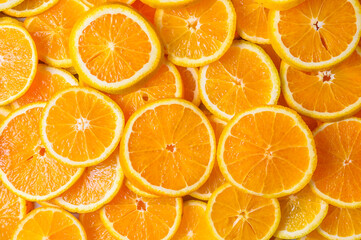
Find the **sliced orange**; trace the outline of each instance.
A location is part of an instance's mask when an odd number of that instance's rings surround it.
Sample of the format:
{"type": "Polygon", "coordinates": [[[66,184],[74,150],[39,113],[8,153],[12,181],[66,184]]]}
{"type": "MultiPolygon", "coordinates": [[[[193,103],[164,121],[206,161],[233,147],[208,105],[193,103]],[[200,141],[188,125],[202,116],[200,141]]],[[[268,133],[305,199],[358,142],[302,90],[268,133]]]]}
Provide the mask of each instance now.
{"type": "Polygon", "coordinates": [[[11,111],[9,111],[11,110],[5,107],[0,107],[0,123],[9,115],[11,111]]]}
{"type": "Polygon", "coordinates": [[[44,207],[42,208],[38,208],[34,210],[30,213],[22,220],[18,226],[12,239],[14,240],[37,239],[68,240],[87,240],[86,234],[82,226],[78,220],[74,216],[67,212],[58,208],[44,207]]]}
{"type": "Polygon", "coordinates": [[[136,11],[132,8],[125,5],[117,4],[107,4],[90,9],[74,27],[70,39],[71,53],[75,68],[77,72],[88,85],[103,91],[111,93],[119,93],[123,90],[137,83],[150,74],[155,71],[159,64],[162,56],[162,48],[156,33],[149,22],[145,19],[136,11]]]}
{"type": "Polygon", "coordinates": [[[326,240],[328,239],[324,237],[320,234],[319,234],[317,230],[315,230],[306,236],[299,239],[297,240],[326,240]]]}
{"type": "Polygon", "coordinates": [[[214,133],[211,125],[205,115],[195,106],[187,101],[179,99],[167,99],[154,102],[144,106],[135,112],[128,121],[125,130],[120,147],[120,156],[123,169],[128,179],[137,183],[142,186],[150,192],[158,195],[175,196],[183,196],[194,191],[204,184],[210,174],[214,164],[216,146],[214,133]]]}
{"type": "Polygon", "coordinates": [[[25,0],[1,0],[0,3],[0,12],[7,9],[11,8],[19,4],[23,1],[25,0]]]}
{"type": "Polygon", "coordinates": [[[72,166],[78,166],[86,167],[95,165],[107,159],[115,149],[119,142],[124,124],[124,117],[122,112],[118,105],[105,95],[93,89],[81,87],[72,87],[57,93],[48,103],[44,111],[41,123],[41,137],[47,151],[56,159],[65,164],[72,166]]]}
{"type": "Polygon", "coordinates": [[[270,239],[276,230],[280,220],[280,207],[277,199],[269,199],[245,193],[239,190],[235,187],[228,183],[223,185],[214,192],[207,206],[207,218],[212,230],[218,239],[222,239],[231,240],[231,239],[246,240],[252,239],[257,240],[263,240],[270,239]]]}
{"type": "Polygon", "coordinates": [[[156,195],[155,195],[146,191],[144,188],[137,184],[138,185],[136,185],[127,179],[126,178],[125,183],[126,187],[136,194],[142,197],[151,198],[156,198],[160,196],[156,195]]]}
{"type": "Polygon", "coordinates": [[[107,229],[118,239],[139,240],[137,239],[158,240],[168,240],[174,235],[180,224],[182,213],[182,198],[147,198],[139,196],[132,192],[123,185],[120,191],[110,203],[101,209],[101,218],[107,229]]]}
{"type": "Polygon", "coordinates": [[[83,3],[90,7],[96,6],[110,2],[117,3],[131,4],[135,1],[133,0],[81,0],[83,3]]]}
{"type": "Polygon", "coordinates": [[[106,228],[102,222],[100,216],[100,211],[96,211],[94,212],[87,213],[81,214],[79,216],[79,220],[83,226],[87,235],[87,240],[117,240],[106,228]]]}
{"type": "Polygon", "coordinates": [[[40,60],[53,67],[68,68],[72,66],[72,60],[70,59],[69,46],[69,39],[70,33],[75,23],[81,15],[87,11],[89,8],[78,0],[60,0],[56,5],[44,12],[33,17],[26,18],[24,25],[30,33],[35,42],[40,60]]]}
{"type": "Polygon", "coordinates": [[[154,18],[156,9],[149,6],[150,5],[145,4],[140,0],[135,0],[133,4],[131,6],[134,8],[144,17],[151,23],[154,24],[154,18]]]}
{"type": "Polygon", "coordinates": [[[17,19],[10,17],[6,17],[6,15],[1,15],[1,12],[0,15],[0,24],[13,24],[21,26],[23,26],[23,22],[17,20],[17,19]]]}
{"type": "Polygon", "coordinates": [[[172,8],[172,9],[184,6],[189,5],[195,2],[200,1],[198,0],[140,0],[144,3],[155,8],[172,8]]]}
{"type": "Polygon", "coordinates": [[[23,95],[29,88],[35,76],[37,67],[37,54],[34,42],[28,32],[22,27],[16,24],[7,23],[9,24],[0,24],[0,102],[0,106],[10,103],[23,95]],[[14,79],[16,79],[16,84],[14,84],[14,79]]]}
{"type": "Polygon", "coordinates": [[[206,210],[207,204],[201,201],[189,200],[183,204],[183,210],[182,219],[179,227],[176,233],[172,239],[175,240],[196,240],[201,239],[214,240],[218,239],[213,235],[207,220],[206,215],[206,210]]]}
{"type": "Polygon", "coordinates": [[[184,90],[184,99],[189,101],[196,105],[197,106],[199,106],[201,101],[199,93],[199,88],[198,79],[199,79],[198,75],[199,73],[197,68],[188,68],[176,66],[179,71],[180,75],[182,79],[184,90]]]}
{"type": "Polygon", "coordinates": [[[39,130],[39,124],[45,103],[34,103],[21,108],[10,114],[0,126],[0,178],[7,187],[18,195],[30,201],[44,201],[55,197],[70,188],[81,175],[84,169],[68,167],[53,159],[45,149],[40,139],[39,130]]]}
{"type": "Polygon", "coordinates": [[[314,132],[314,137],[316,145],[318,160],[317,167],[312,178],[311,185],[316,194],[335,206],[351,208],[361,208],[361,192],[360,190],[361,180],[360,176],[361,172],[361,156],[359,150],[361,147],[361,139],[360,135],[361,129],[361,119],[357,118],[349,118],[349,119],[333,123],[326,123],[318,127],[314,132]]]}
{"type": "Polygon", "coordinates": [[[155,24],[164,43],[170,61],[177,65],[185,67],[196,67],[203,66],[217,60],[225,53],[232,43],[234,36],[236,25],[236,14],[233,6],[230,0],[199,0],[190,6],[173,9],[157,9],[155,17],[155,24]]]}
{"type": "Polygon", "coordinates": [[[264,52],[262,48],[254,44],[244,41],[234,41],[233,45],[221,59],[209,65],[205,66],[200,69],[200,93],[203,104],[216,116],[225,120],[229,120],[238,113],[253,107],[269,104],[276,104],[280,93],[280,82],[277,70],[269,56],[264,52]]]}
{"type": "Polygon", "coordinates": [[[272,44],[277,53],[292,66],[306,70],[327,68],[337,64],[350,56],[355,49],[360,39],[361,33],[361,6],[358,0],[307,0],[297,6],[285,11],[270,11],[269,16],[269,31],[272,44]]]}
{"type": "Polygon", "coordinates": [[[317,159],[314,140],[310,131],[299,115],[290,109],[279,106],[265,106],[246,111],[234,117],[227,125],[220,138],[217,152],[218,156],[218,163],[222,173],[228,181],[244,191],[254,194],[266,197],[282,197],[299,191],[309,182],[316,167],[317,159]]]}
{"type": "Polygon", "coordinates": [[[58,3],[59,0],[24,0],[23,2],[18,5],[12,8],[6,10],[3,12],[10,16],[19,17],[28,17],[37,15],[42,13],[54,6],[54,5],[58,3]]]}
{"type": "Polygon", "coordinates": [[[59,91],[69,87],[78,85],[77,79],[72,75],[64,70],[59,69],[42,64],[39,64],[36,75],[30,87],[25,94],[14,102],[12,104],[13,107],[16,108],[23,106],[30,103],[43,101],[45,102],[49,100],[55,93],[59,91]]]}
{"type": "Polygon", "coordinates": [[[287,10],[291,8],[295,7],[305,1],[306,0],[257,0],[260,4],[264,5],[266,8],[278,10],[287,10]]]}

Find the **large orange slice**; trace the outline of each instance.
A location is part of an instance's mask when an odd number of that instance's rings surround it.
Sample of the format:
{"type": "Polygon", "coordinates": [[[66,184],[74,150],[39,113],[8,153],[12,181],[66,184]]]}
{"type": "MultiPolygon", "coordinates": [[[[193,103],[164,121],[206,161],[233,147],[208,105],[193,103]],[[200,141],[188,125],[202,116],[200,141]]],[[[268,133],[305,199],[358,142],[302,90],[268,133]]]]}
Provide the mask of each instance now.
{"type": "Polygon", "coordinates": [[[4,13],[11,16],[18,17],[28,17],[37,15],[42,13],[54,6],[54,5],[58,3],[59,0],[25,0],[20,3],[20,4],[15,6],[15,7],[5,10],[4,13]]]}
{"type": "Polygon", "coordinates": [[[106,228],[102,222],[100,216],[100,211],[96,211],[94,212],[87,213],[81,214],[79,214],[79,220],[83,226],[87,235],[87,240],[117,240],[106,228]]]}
{"type": "Polygon", "coordinates": [[[270,11],[269,16],[270,36],[272,44],[279,55],[291,65],[301,69],[321,69],[333,66],[347,58],[355,49],[360,39],[361,31],[361,6],[358,0],[307,0],[295,7],[284,11],[270,11]]]}
{"type": "Polygon", "coordinates": [[[45,103],[34,103],[21,108],[10,114],[0,126],[0,178],[6,186],[18,195],[30,201],[44,201],[56,197],[69,188],[81,175],[84,169],[68,167],[53,159],[45,149],[41,141],[39,133],[39,124],[45,103]]]}
{"type": "Polygon", "coordinates": [[[191,102],[197,106],[199,106],[201,102],[199,91],[199,81],[198,83],[199,76],[199,72],[197,68],[188,68],[176,66],[179,71],[180,75],[182,79],[184,92],[184,99],[191,102]]]}
{"type": "Polygon", "coordinates": [[[127,177],[131,180],[138,183],[150,192],[162,195],[173,196],[183,196],[197,189],[206,181],[210,174],[214,164],[215,152],[215,139],[212,127],[205,115],[197,108],[192,104],[187,101],[179,99],[167,99],[154,102],[144,106],[134,113],[127,123],[120,147],[120,155],[121,163],[127,177]]]}

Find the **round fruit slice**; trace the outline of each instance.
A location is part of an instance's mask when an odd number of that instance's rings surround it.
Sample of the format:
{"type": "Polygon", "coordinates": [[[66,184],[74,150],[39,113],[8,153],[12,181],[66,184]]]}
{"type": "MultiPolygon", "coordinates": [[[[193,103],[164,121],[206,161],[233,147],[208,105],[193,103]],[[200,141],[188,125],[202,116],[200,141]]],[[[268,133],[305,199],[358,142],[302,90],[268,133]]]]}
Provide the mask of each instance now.
{"type": "Polygon", "coordinates": [[[134,113],[127,123],[120,147],[120,157],[122,166],[128,179],[138,183],[150,192],[158,195],[175,196],[183,196],[199,188],[206,181],[210,174],[214,164],[216,146],[214,133],[211,125],[205,115],[196,107],[187,101],[179,99],[167,99],[154,102],[144,106],[134,113]]]}
{"type": "Polygon", "coordinates": [[[106,228],[102,222],[100,216],[100,211],[96,211],[94,212],[82,214],[79,215],[79,220],[83,226],[87,235],[87,240],[117,240],[106,228]]]}
{"type": "Polygon", "coordinates": [[[87,239],[86,234],[82,226],[79,222],[74,216],[67,212],[58,208],[44,207],[42,208],[38,208],[34,210],[25,217],[20,223],[12,239],[14,240],[35,239],[68,239],[85,240],[87,239]]]}
{"type": "Polygon", "coordinates": [[[306,236],[299,239],[297,240],[326,240],[328,239],[324,237],[320,234],[319,234],[317,230],[315,230],[306,236]]]}
{"type": "Polygon", "coordinates": [[[58,3],[59,0],[24,0],[23,2],[18,5],[12,8],[6,10],[3,12],[10,16],[19,17],[28,17],[37,15],[42,13],[54,6],[54,5],[58,3]]]}
{"type": "Polygon", "coordinates": [[[361,239],[361,209],[352,209],[340,208],[330,205],[329,208],[328,213],[326,217],[321,224],[317,230],[323,236],[328,239],[347,240],[356,240],[361,239]]]}
{"type": "Polygon", "coordinates": [[[110,2],[115,3],[122,3],[129,4],[129,5],[133,3],[135,1],[133,0],[81,0],[83,3],[90,7],[92,7],[96,6],[110,2]]]}
{"type": "Polygon", "coordinates": [[[154,18],[156,9],[151,7],[139,0],[136,0],[132,5],[132,7],[136,9],[141,15],[147,19],[150,23],[154,24],[154,18]]]}
{"type": "Polygon", "coordinates": [[[110,232],[119,239],[137,240],[140,239],[152,239],[167,240],[171,238],[179,227],[182,215],[182,198],[144,198],[132,192],[123,185],[120,191],[110,203],[101,209],[101,215],[102,221],[110,232]]]}
{"type": "Polygon", "coordinates": [[[187,239],[192,240],[200,239],[215,240],[217,239],[212,233],[207,221],[206,214],[206,210],[207,204],[200,201],[190,200],[185,202],[183,206],[183,210],[182,219],[179,227],[176,233],[172,239],[175,240],[183,240],[187,239]]]}
{"type": "Polygon", "coordinates": [[[126,187],[136,194],[142,197],[151,198],[156,198],[160,196],[158,196],[148,192],[138,185],[137,186],[133,183],[126,179],[125,182],[126,187]]]}
{"type": "Polygon", "coordinates": [[[297,193],[289,196],[278,199],[280,204],[281,212],[281,219],[280,224],[274,236],[284,239],[293,239],[305,236],[317,228],[326,216],[328,208],[328,204],[313,193],[310,187],[307,185],[304,189],[297,193]]]}
{"type": "Polygon", "coordinates": [[[140,0],[144,3],[154,8],[172,8],[172,9],[184,6],[189,5],[195,2],[200,1],[198,0],[140,0]]]}
{"type": "Polygon", "coordinates": [[[162,48],[156,33],[149,23],[137,12],[133,8],[118,4],[107,4],[93,8],[84,16],[80,20],[73,29],[70,39],[71,52],[75,69],[85,82],[91,86],[100,90],[111,93],[118,93],[122,90],[131,86],[138,82],[158,68],[162,54],[162,48]]]}
{"type": "Polygon", "coordinates": [[[298,68],[306,70],[314,70],[326,68],[333,66],[350,56],[355,49],[360,39],[361,33],[361,7],[358,0],[306,0],[305,2],[289,10],[283,11],[270,11],[269,16],[270,36],[273,47],[280,56],[290,64],[298,68]],[[343,27],[347,24],[347,28],[343,27]]]}
{"type": "Polygon", "coordinates": [[[21,26],[14,24],[0,24],[0,102],[0,106],[5,105],[15,100],[23,95],[29,88],[35,76],[38,62],[36,48],[34,42],[28,32],[21,26]],[[16,79],[16,84],[14,84],[14,79],[16,79]]]}
{"type": "Polygon", "coordinates": [[[39,124],[45,103],[34,103],[21,108],[10,114],[0,126],[0,178],[6,186],[18,195],[30,201],[43,201],[51,199],[59,195],[73,185],[83,172],[82,168],[72,168],[64,165],[52,158],[42,145],[39,133],[39,124]]]}
{"type": "Polygon", "coordinates": [[[219,142],[217,154],[218,154],[218,163],[223,174],[227,180],[239,188],[250,193],[266,197],[282,197],[296,192],[302,189],[310,181],[317,164],[317,159],[314,140],[310,131],[299,115],[292,110],[281,106],[265,106],[246,111],[234,117],[228,124],[222,133],[219,142]]]}
{"type": "Polygon", "coordinates": [[[0,12],[7,9],[11,8],[19,4],[21,4],[22,1],[25,1],[23,0],[4,0],[0,1],[0,12]]]}
{"type": "Polygon", "coordinates": [[[76,78],[72,75],[64,70],[59,69],[47,66],[43,64],[39,64],[36,75],[30,87],[25,94],[14,102],[12,104],[13,107],[16,108],[26,105],[30,103],[38,102],[42,101],[45,102],[49,100],[55,93],[66,88],[73,86],[77,86],[78,82],[76,78]]]}
{"type": "Polygon", "coordinates": [[[164,43],[170,61],[177,65],[185,67],[196,67],[203,66],[217,60],[225,53],[232,43],[234,36],[236,25],[236,14],[233,6],[230,0],[198,0],[197,2],[186,7],[173,9],[157,9],[155,17],[155,24],[164,43]]]}
{"type": "Polygon", "coordinates": [[[360,176],[361,172],[361,154],[359,150],[361,147],[361,119],[357,118],[349,118],[349,119],[333,123],[326,123],[317,128],[314,132],[314,137],[317,151],[318,159],[317,167],[312,178],[311,185],[315,193],[328,202],[338,207],[353,208],[361,208],[361,194],[360,190],[361,180],[360,176]]]}
{"type": "Polygon", "coordinates": [[[276,230],[280,220],[280,207],[277,199],[269,199],[245,193],[239,190],[230,184],[224,184],[213,193],[211,198],[208,203],[207,208],[207,218],[212,230],[218,239],[230,239],[247,240],[252,239],[263,240],[270,239],[276,230]]]}
{"type": "Polygon", "coordinates": [[[80,87],[73,87],[64,90],[56,94],[48,103],[44,111],[41,123],[41,134],[42,140],[48,152],[58,160],[63,163],[72,166],[80,166],[84,167],[96,165],[108,158],[118,145],[124,124],[124,116],[119,106],[106,96],[93,89],[80,87]]]}
{"type": "Polygon", "coordinates": [[[281,10],[287,10],[291,8],[295,7],[305,1],[306,0],[256,0],[265,7],[270,9],[281,10]]]}
{"type": "Polygon", "coordinates": [[[5,120],[6,117],[11,113],[10,109],[9,109],[5,107],[0,107],[0,123],[4,120],[5,120]]]}
{"type": "Polygon", "coordinates": [[[254,44],[244,41],[235,41],[225,55],[219,60],[200,69],[200,93],[202,101],[205,105],[213,114],[222,119],[229,120],[238,113],[256,106],[276,104],[280,93],[280,82],[277,70],[272,61],[262,48],[254,44]]]}
{"type": "Polygon", "coordinates": [[[199,93],[198,74],[198,69],[196,68],[188,68],[176,66],[179,72],[182,79],[184,91],[184,99],[191,102],[197,106],[199,106],[201,102],[200,96],[199,93]]]}
{"type": "Polygon", "coordinates": [[[110,202],[119,190],[122,184],[124,176],[119,161],[118,150],[115,151],[108,159],[97,165],[87,168],[80,179],[69,189],[58,197],[53,200],[58,205],[71,212],[83,213],[88,212],[92,212],[99,209],[107,203],[110,202]]]}
{"type": "Polygon", "coordinates": [[[287,103],[294,109],[304,115],[326,121],[335,121],[352,115],[359,111],[361,107],[361,79],[357,76],[361,75],[361,48],[357,47],[356,51],[347,59],[336,66],[329,69],[320,71],[304,72],[293,67],[284,62],[281,65],[281,71],[282,89],[287,103]]]}

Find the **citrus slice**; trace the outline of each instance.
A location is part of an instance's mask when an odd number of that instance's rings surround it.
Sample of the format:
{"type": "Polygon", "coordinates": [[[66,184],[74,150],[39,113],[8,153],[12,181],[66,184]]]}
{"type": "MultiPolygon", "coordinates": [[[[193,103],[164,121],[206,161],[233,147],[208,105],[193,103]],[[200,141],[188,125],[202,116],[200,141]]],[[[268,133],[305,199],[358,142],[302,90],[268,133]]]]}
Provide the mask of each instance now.
{"type": "Polygon", "coordinates": [[[15,100],[23,95],[29,88],[35,76],[37,67],[37,54],[34,42],[28,32],[21,26],[14,24],[0,24],[0,90],[0,106],[5,105],[15,100]],[[14,79],[16,79],[16,84],[14,84],[14,79]]]}
{"type": "Polygon", "coordinates": [[[18,25],[22,27],[23,27],[23,23],[22,22],[17,20],[17,19],[10,17],[6,17],[6,15],[4,15],[4,18],[1,14],[0,12],[0,24],[13,24],[18,25]]]}
{"type": "Polygon", "coordinates": [[[158,196],[148,192],[142,187],[141,188],[138,184],[136,185],[128,180],[127,178],[125,181],[125,183],[126,187],[136,194],[142,197],[151,198],[156,198],[160,196],[158,196]]]}
{"type": "Polygon", "coordinates": [[[144,17],[151,23],[154,24],[154,18],[156,9],[149,6],[150,5],[145,4],[141,1],[140,0],[136,0],[131,6],[134,8],[144,17]]]}
{"type": "Polygon", "coordinates": [[[26,18],[24,25],[31,35],[35,42],[40,60],[53,67],[68,68],[72,66],[72,60],[70,59],[69,46],[69,38],[71,30],[80,16],[88,10],[88,7],[78,0],[60,0],[57,4],[46,11],[33,17],[26,18]]]}
{"type": "Polygon", "coordinates": [[[280,224],[274,236],[284,239],[293,239],[305,236],[317,228],[321,224],[322,220],[326,217],[328,208],[328,204],[313,193],[310,187],[307,185],[304,189],[297,193],[289,196],[278,199],[280,204],[281,212],[281,219],[280,224]]]}
{"type": "Polygon", "coordinates": [[[53,200],[58,205],[71,212],[83,213],[88,212],[92,212],[99,209],[107,203],[110,202],[119,190],[122,184],[124,176],[119,161],[118,150],[115,151],[108,159],[97,165],[87,168],[80,179],[69,189],[58,197],[53,200]]]}
{"type": "Polygon", "coordinates": [[[134,113],[128,121],[125,130],[120,147],[120,157],[122,166],[128,179],[138,183],[150,192],[158,195],[175,196],[183,196],[199,188],[208,178],[213,168],[216,148],[214,133],[212,127],[204,114],[195,106],[187,101],[180,99],[167,99],[154,102],[144,106],[134,113]]]}
{"type": "Polygon", "coordinates": [[[235,187],[228,183],[223,185],[214,192],[207,206],[207,219],[215,235],[220,239],[224,239],[229,240],[233,239],[244,240],[252,239],[257,240],[263,240],[270,239],[276,230],[280,220],[280,207],[277,199],[269,199],[245,193],[239,190],[235,187]]]}
{"type": "Polygon", "coordinates": [[[112,201],[101,209],[101,217],[102,221],[108,230],[118,239],[138,240],[139,239],[151,239],[168,240],[174,235],[180,224],[182,213],[182,198],[144,198],[132,192],[123,185],[123,186],[119,192],[112,201]]]}
{"type": "Polygon", "coordinates": [[[0,125],[1,123],[11,112],[8,108],[4,107],[0,107],[0,125]]]}
{"type": "Polygon", "coordinates": [[[13,112],[6,119],[0,126],[0,177],[4,184],[12,191],[18,195],[30,201],[43,201],[48,200],[57,196],[68,189],[83,173],[83,169],[67,167],[52,158],[42,145],[39,133],[39,124],[45,103],[36,103],[28,105],[13,112]]]}
{"type": "Polygon", "coordinates": [[[281,65],[281,71],[282,89],[287,103],[294,109],[304,115],[326,121],[335,121],[353,115],[361,109],[361,81],[358,77],[361,73],[361,48],[357,47],[356,51],[347,59],[336,66],[326,70],[307,72],[299,70],[291,66],[284,62],[281,65]]]}
{"type": "Polygon", "coordinates": [[[58,208],[45,207],[41,208],[37,208],[30,213],[22,220],[18,226],[12,239],[14,240],[37,239],[53,239],[82,240],[86,240],[86,234],[82,226],[79,222],[74,216],[67,212],[58,208]]]}
{"type": "Polygon", "coordinates": [[[260,45],[263,49],[269,56],[272,60],[277,70],[281,69],[280,68],[281,62],[282,60],[277,53],[276,53],[271,44],[262,44],[264,45],[260,45]]]}
{"type": "Polygon", "coordinates": [[[54,6],[54,5],[58,3],[59,0],[25,0],[20,3],[20,4],[15,6],[15,7],[5,10],[4,13],[11,16],[18,17],[28,17],[37,15],[42,13],[54,6]]]}
{"type": "Polygon", "coordinates": [[[316,70],[330,67],[341,62],[349,56],[355,49],[360,39],[361,33],[361,7],[358,0],[307,0],[297,6],[285,11],[270,11],[269,16],[270,36],[273,47],[279,55],[291,65],[304,70],[316,70]],[[343,27],[347,24],[347,28],[343,27]]]}
{"type": "Polygon", "coordinates": [[[155,16],[155,24],[164,43],[170,61],[177,65],[185,67],[197,67],[206,65],[220,58],[225,53],[232,43],[234,36],[236,25],[236,14],[233,6],[230,0],[198,0],[197,2],[186,7],[171,9],[157,9],[155,16]]]}
{"type": "Polygon", "coordinates": [[[361,238],[361,209],[352,209],[340,208],[330,205],[329,208],[328,213],[326,217],[321,224],[317,230],[324,237],[328,239],[347,240],[356,240],[361,238]]]}
{"type": "Polygon", "coordinates": [[[107,159],[115,149],[119,142],[124,124],[124,117],[122,112],[118,105],[106,96],[93,89],[80,87],[72,87],[57,93],[48,103],[44,111],[41,123],[41,137],[47,151],[58,160],[63,163],[72,166],[78,166],[86,167],[95,165],[107,159]]]}
{"type": "Polygon", "coordinates": [[[234,117],[227,125],[220,138],[217,152],[218,156],[218,163],[222,173],[228,181],[244,191],[257,195],[268,197],[282,197],[299,191],[309,182],[316,167],[317,159],[314,140],[310,131],[299,115],[292,110],[281,106],[265,106],[246,111],[234,117]]]}
{"type": "Polygon", "coordinates": [[[115,3],[120,3],[129,4],[129,5],[133,3],[135,1],[133,0],[81,0],[83,3],[90,7],[92,7],[96,6],[110,2],[115,3]]]}
{"type": "Polygon", "coordinates": [[[83,226],[87,235],[87,240],[117,240],[106,228],[102,222],[100,216],[100,211],[96,211],[94,212],[87,213],[81,214],[79,214],[79,220],[83,226]]]}
{"type": "Polygon", "coordinates": [[[115,4],[108,4],[93,8],[74,26],[70,39],[71,52],[75,69],[85,82],[91,86],[100,90],[111,93],[118,93],[122,90],[131,86],[138,82],[151,73],[156,70],[160,62],[162,54],[162,48],[156,33],[149,23],[138,13],[133,9],[125,5],[115,4]]]}
{"type": "Polygon", "coordinates": [[[262,106],[268,104],[276,104],[280,93],[280,82],[277,70],[269,56],[264,52],[262,48],[254,44],[244,41],[235,41],[225,55],[219,60],[200,69],[200,93],[203,104],[215,115],[220,118],[225,120],[229,120],[238,113],[256,106],[262,106]]]}
{"type": "Polygon", "coordinates": [[[280,10],[287,10],[291,8],[295,7],[305,1],[306,0],[257,0],[258,2],[267,8],[271,9],[280,10]]]}
{"type": "Polygon", "coordinates": [[[172,9],[185,6],[190,5],[195,2],[200,1],[198,0],[140,0],[144,3],[154,8],[172,8],[172,9]]]}
{"type": "Polygon", "coordinates": [[[199,77],[198,76],[199,72],[197,68],[188,68],[176,66],[179,72],[182,79],[184,90],[184,99],[191,102],[197,106],[199,106],[201,101],[199,93],[199,85],[198,81],[199,77]]]}
{"type": "Polygon", "coordinates": [[[172,239],[175,240],[195,240],[200,239],[215,240],[217,239],[212,233],[206,218],[206,210],[207,204],[201,201],[189,200],[183,204],[183,208],[182,219],[179,227],[176,233],[172,239]]]}
{"type": "Polygon", "coordinates": [[[324,237],[320,234],[319,234],[317,230],[315,230],[306,236],[299,239],[297,240],[326,240],[328,239],[324,237]]]}
{"type": "Polygon", "coordinates": [[[39,64],[36,75],[30,87],[25,94],[18,99],[12,103],[13,108],[17,108],[25,105],[31,103],[36,102],[47,101],[57,92],[64,89],[69,87],[78,85],[77,79],[72,75],[64,70],[59,69],[52,67],[47,66],[43,64],[39,64]]]}
{"type": "Polygon", "coordinates": [[[237,17],[237,31],[240,36],[244,39],[250,41],[254,43],[263,44],[271,44],[269,37],[267,25],[268,21],[268,16],[269,10],[255,0],[232,0],[236,11],[237,17]]]}
{"type": "Polygon", "coordinates": [[[7,9],[11,8],[19,4],[21,4],[22,1],[25,1],[23,0],[1,0],[0,3],[0,12],[7,9]]]}
{"type": "Polygon", "coordinates": [[[357,118],[349,118],[349,119],[333,123],[326,123],[318,127],[314,132],[314,137],[316,145],[318,160],[317,167],[312,178],[311,185],[315,193],[328,202],[338,207],[357,208],[361,208],[361,193],[360,189],[361,181],[359,177],[361,173],[361,157],[358,149],[361,148],[361,140],[360,136],[361,128],[361,119],[357,118]]]}

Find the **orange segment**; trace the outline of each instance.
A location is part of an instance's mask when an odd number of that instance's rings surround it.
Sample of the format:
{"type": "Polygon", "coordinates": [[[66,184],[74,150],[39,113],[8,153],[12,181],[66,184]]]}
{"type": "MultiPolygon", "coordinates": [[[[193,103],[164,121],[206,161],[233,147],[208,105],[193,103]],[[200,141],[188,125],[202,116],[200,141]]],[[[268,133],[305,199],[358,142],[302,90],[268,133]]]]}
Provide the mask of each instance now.
{"type": "Polygon", "coordinates": [[[111,2],[114,3],[122,3],[129,4],[129,5],[133,3],[135,1],[133,0],[81,0],[83,3],[90,7],[96,6],[111,2]]]}
{"type": "Polygon", "coordinates": [[[196,105],[197,106],[199,106],[201,101],[199,93],[199,85],[198,81],[199,77],[198,76],[199,72],[197,68],[188,68],[176,66],[179,71],[180,75],[182,79],[184,90],[184,99],[189,101],[196,105]]]}
{"type": "Polygon", "coordinates": [[[317,230],[316,230],[312,232],[306,236],[299,239],[300,240],[326,240],[328,239],[324,237],[320,234],[319,234],[317,230]]]}
{"type": "Polygon", "coordinates": [[[10,16],[19,17],[28,17],[37,15],[42,13],[54,6],[54,5],[58,3],[59,0],[24,0],[18,5],[12,8],[6,10],[3,12],[10,16]]]}
{"type": "Polygon", "coordinates": [[[141,15],[147,19],[150,23],[154,24],[154,18],[156,9],[151,7],[146,4],[145,4],[139,0],[136,0],[131,6],[137,10],[141,15]]]}
{"type": "Polygon", "coordinates": [[[39,123],[45,104],[43,103],[37,103],[28,105],[15,111],[4,121],[0,127],[0,178],[7,187],[20,196],[30,201],[44,201],[55,197],[67,190],[81,175],[84,169],[68,167],[60,163],[51,157],[41,142],[39,132],[39,123]]]}
{"type": "Polygon", "coordinates": [[[100,216],[100,211],[94,211],[96,212],[92,212],[79,215],[79,220],[83,226],[87,235],[87,240],[118,240],[112,235],[111,235],[102,222],[100,216]]]}

